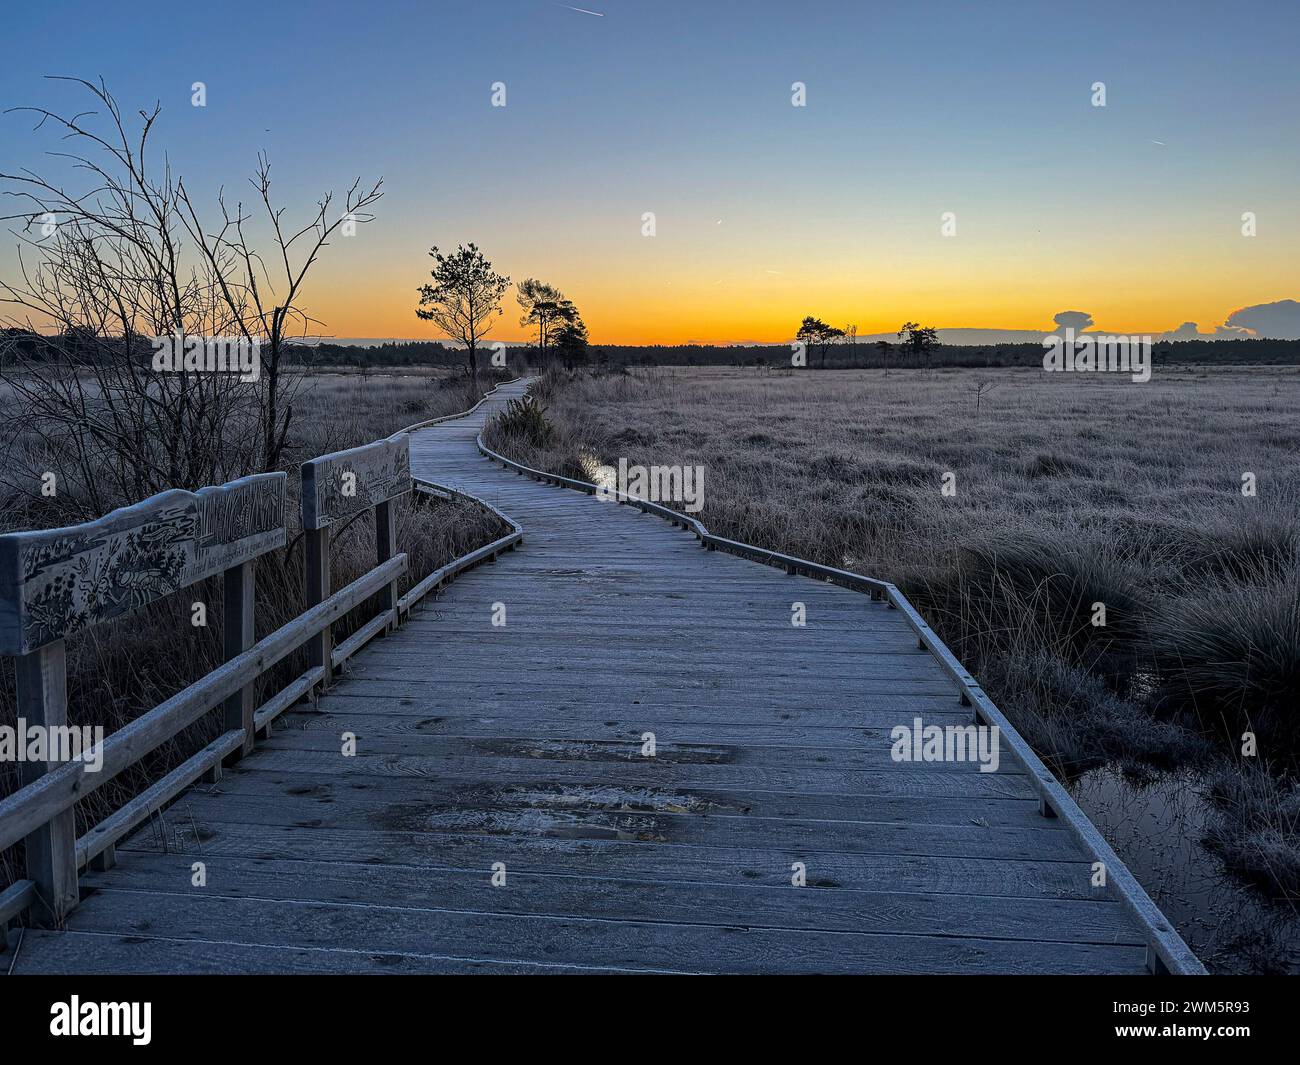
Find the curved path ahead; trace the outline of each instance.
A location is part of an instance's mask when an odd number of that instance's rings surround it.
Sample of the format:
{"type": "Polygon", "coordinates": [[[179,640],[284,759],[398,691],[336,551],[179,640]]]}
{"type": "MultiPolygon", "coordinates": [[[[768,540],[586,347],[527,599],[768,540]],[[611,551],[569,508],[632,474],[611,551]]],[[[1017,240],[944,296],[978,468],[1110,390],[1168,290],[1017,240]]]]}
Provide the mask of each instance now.
{"type": "Polygon", "coordinates": [[[1142,972],[1145,935],[1109,890],[1092,887],[1092,860],[1059,821],[1039,815],[1035,790],[1013,758],[986,774],[971,763],[894,763],[888,733],[897,724],[970,724],[955,688],[897,611],[852,591],[709,550],[659,518],[516,475],[479,456],[474,440],[489,415],[523,386],[503,387],[473,415],[412,434],[414,474],[478,495],[524,526],[522,547],[461,576],[399,631],[365,649],[319,706],[285,716],[272,738],[212,786],[194,788],[152,826],[118,845],[118,867],[82,878],[91,896],[72,914],[69,933],[27,932],[16,971],[494,971],[599,970],[833,972],[1142,972]],[[357,755],[340,757],[340,734],[355,733],[357,755]],[[792,627],[792,603],[805,604],[807,626],[792,627]],[[206,886],[192,886],[194,861],[206,863],[206,886]],[[646,733],[654,733],[654,757],[643,754],[646,733]]]}

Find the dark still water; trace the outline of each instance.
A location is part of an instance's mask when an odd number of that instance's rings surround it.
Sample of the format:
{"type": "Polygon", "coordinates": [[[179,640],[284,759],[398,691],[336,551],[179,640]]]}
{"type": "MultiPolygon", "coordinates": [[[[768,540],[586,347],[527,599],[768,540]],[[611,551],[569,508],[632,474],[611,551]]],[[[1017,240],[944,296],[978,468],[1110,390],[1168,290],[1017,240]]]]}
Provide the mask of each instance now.
{"type": "Polygon", "coordinates": [[[1169,773],[1148,784],[1135,783],[1113,768],[1105,767],[1085,774],[1068,787],[1072,795],[1211,972],[1236,973],[1300,973],[1300,908],[1294,903],[1272,901],[1227,873],[1219,859],[1201,844],[1204,829],[1214,812],[1189,774],[1169,773]]]}

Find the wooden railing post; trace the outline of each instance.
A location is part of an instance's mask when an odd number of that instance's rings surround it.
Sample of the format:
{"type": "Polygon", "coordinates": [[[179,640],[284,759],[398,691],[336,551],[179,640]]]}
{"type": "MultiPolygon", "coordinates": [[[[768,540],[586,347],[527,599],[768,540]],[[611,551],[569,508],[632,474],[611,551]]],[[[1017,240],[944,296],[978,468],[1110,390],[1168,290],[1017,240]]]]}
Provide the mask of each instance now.
{"type": "MultiPolygon", "coordinates": [[[[337,522],[344,529],[347,522],[372,508],[375,513],[378,558],[381,565],[396,556],[395,517],[390,501],[414,490],[410,472],[409,435],[400,432],[384,440],[311,459],[301,466],[301,513],[306,544],[307,600],[309,608],[329,596],[329,531],[337,522]]],[[[373,598],[385,612],[361,628],[371,636],[394,629],[398,620],[397,581],[387,582],[373,598]]],[[[310,643],[311,663],[324,668],[323,688],[332,680],[332,636],[327,630],[310,643]]]]}
{"type": "MultiPolygon", "coordinates": [[[[397,554],[396,531],[396,523],[392,500],[384,500],[375,506],[375,520],[377,547],[377,565],[385,563],[397,554]]],[[[395,581],[381,590],[377,598],[379,609],[390,614],[392,619],[384,631],[391,632],[396,628],[398,621],[396,606],[398,601],[398,583],[395,581]]]]}
{"type": "MultiPolygon", "coordinates": [[[[330,527],[326,526],[321,528],[304,530],[306,570],[306,604],[308,608],[323,602],[330,594],[330,527]]],[[[323,667],[324,673],[321,683],[322,688],[328,687],[332,679],[332,636],[330,624],[326,624],[321,631],[308,642],[309,665],[323,667]]]]}
{"type": "MultiPolygon", "coordinates": [[[[247,561],[226,569],[223,574],[224,660],[229,661],[253,646],[255,642],[255,562],[247,561]]],[[[251,681],[226,699],[224,705],[224,727],[226,731],[242,729],[244,733],[244,744],[237,757],[251,753],[254,746],[255,681],[251,681]]]]}
{"type": "MultiPolygon", "coordinates": [[[[29,834],[25,840],[28,877],[35,885],[37,898],[32,910],[35,923],[44,927],[58,927],[79,899],[74,810],[69,807],[29,834]]],[[[53,730],[67,725],[66,669],[65,643],[59,639],[20,657],[16,661],[17,715],[29,725],[42,726],[52,741],[53,730]]],[[[20,762],[22,784],[26,785],[38,780],[58,764],[48,761],[48,756],[57,750],[58,744],[47,742],[47,762],[20,762]]]]}

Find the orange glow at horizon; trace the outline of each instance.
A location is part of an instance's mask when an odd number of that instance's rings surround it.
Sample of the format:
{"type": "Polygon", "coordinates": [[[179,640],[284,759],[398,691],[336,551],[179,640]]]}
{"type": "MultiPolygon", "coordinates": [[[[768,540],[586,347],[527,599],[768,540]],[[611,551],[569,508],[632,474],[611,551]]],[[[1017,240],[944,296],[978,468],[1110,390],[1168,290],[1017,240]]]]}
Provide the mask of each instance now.
{"type": "MultiPolygon", "coordinates": [[[[627,266],[592,273],[591,268],[539,270],[532,273],[556,284],[579,306],[593,344],[788,343],[804,315],[813,315],[835,325],[857,324],[859,336],[895,332],[906,319],[937,327],[1048,331],[1054,314],[1066,309],[1090,312],[1099,329],[1158,334],[1191,320],[1208,334],[1236,308],[1296,296],[1279,280],[1288,273],[1271,256],[1246,268],[1207,275],[1192,258],[1153,277],[1149,266],[1135,261],[1110,270],[1076,264],[1070,269],[991,261],[969,271],[961,264],[920,260],[888,270],[857,265],[822,272],[732,269],[727,272],[694,269],[656,275],[627,266]]],[[[331,337],[447,339],[415,315],[417,274],[399,277],[391,269],[365,272],[365,282],[323,271],[306,285],[306,305],[331,337]]],[[[530,340],[530,331],[518,324],[520,312],[511,286],[489,338],[514,343],[530,340]]]]}

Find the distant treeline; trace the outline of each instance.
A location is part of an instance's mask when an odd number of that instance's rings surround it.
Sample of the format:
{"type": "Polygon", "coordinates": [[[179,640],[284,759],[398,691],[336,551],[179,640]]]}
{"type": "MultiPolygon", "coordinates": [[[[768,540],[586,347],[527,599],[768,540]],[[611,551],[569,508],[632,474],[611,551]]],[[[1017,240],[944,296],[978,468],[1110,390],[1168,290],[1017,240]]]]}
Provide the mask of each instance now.
{"type": "MultiPolygon", "coordinates": [[[[918,356],[896,344],[860,341],[833,345],[826,356],[826,368],[883,368],[916,366],[979,367],[1041,366],[1045,348],[1039,343],[1014,343],[990,345],[938,345],[918,356]]],[[[790,367],[791,347],[783,345],[592,345],[585,364],[593,366],[747,366],[790,367]]],[[[1259,339],[1215,341],[1157,341],[1152,345],[1155,365],[1168,364],[1271,364],[1300,365],[1300,341],[1259,339]]],[[[460,367],[464,361],[463,351],[434,342],[408,342],[366,347],[323,344],[310,348],[305,360],[315,365],[424,365],[460,367]]],[[[535,364],[535,347],[510,347],[512,365],[518,355],[525,355],[535,364]]],[[[808,366],[820,369],[820,357],[809,354],[808,366]]]]}
{"type": "MultiPolygon", "coordinates": [[[[895,344],[860,341],[833,345],[826,356],[826,368],[906,367],[920,365],[970,367],[1041,366],[1045,348],[1039,343],[1014,343],[990,345],[937,345],[919,356],[895,344]]],[[[635,345],[608,345],[592,348],[591,363],[615,365],[706,365],[790,367],[792,354],[789,346],[635,345]]],[[[1300,341],[1261,339],[1217,341],[1155,341],[1152,356],[1157,365],[1165,363],[1226,364],[1254,363],[1300,365],[1300,341]]],[[[821,360],[809,353],[808,366],[819,369],[821,360]]]]}
{"type": "MultiPolygon", "coordinates": [[[[994,367],[1042,365],[1044,350],[1040,342],[975,345],[937,345],[919,356],[895,343],[862,341],[831,345],[826,356],[825,368],[880,368],[924,366],[994,367]]],[[[684,366],[751,366],[790,367],[792,350],[786,345],[592,345],[585,359],[587,366],[673,365],[684,366]]],[[[419,366],[461,368],[465,363],[464,349],[435,341],[394,341],[366,347],[325,342],[289,346],[294,361],[313,366],[419,366]]],[[[1230,340],[1156,341],[1152,347],[1155,364],[1265,364],[1300,365],[1300,340],[1234,339],[1230,340]]],[[[74,335],[39,335],[22,330],[0,330],[0,364],[11,364],[16,358],[41,359],[59,358],[84,359],[114,348],[103,341],[89,343],[74,335]]],[[[522,355],[535,363],[535,348],[511,345],[509,352],[512,367],[522,355]]],[[[821,368],[821,359],[809,356],[809,367],[821,368]]]]}
{"type": "Polygon", "coordinates": [[[370,364],[390,367],[413,366],[462,367],[465,362],[464,350],[459,347],[453,348],[436,341],[394,341],[372,346],[355,346],[324,342],[308,345],[292,345],[297,360],[314,366],[370,364]]]}
{"type": "MultiPolygon", "coordinates": [[[[861,341],[830,346],[825,368],[881,368],[923,365],[958,367],[1036,366],[1042,363],[1044,351],[1041,343],[1013,343],[990,345],[937,345],[919,357],[895,343],[861,341]]],[[[784,345],[592,345],[586,364],[598,366],[672,365],[689,366],[791,366],[791,348],[784,345]]],[[[1157,365],[1164,363],[1211,364],[1300,364],[1300,341],[1256,339],[1216,341],[1155,341],[1152,355],[1157,365]]],[[[464,350],[434,341],[410,341],[363,347],[326,343],[304,348],[302,360],[313,365],[437,366],[458,367],[464,365],[464,350]]],[[[511,346],[511,363],[521,354],[535,364],[535,347],[511,346]]],[[[820,368],[820,357],[809,355],[809,366],[820,368]]]]}
{"type": "MultiPolygon", "coordinates": [[[[290,362],[316,366],[344,366],[367,365],[394,367],[405,366],[462,367],[465,361],[463,349],[450,347],[437,341],[409,341],[367,346],[355,346],[324,342],[286,345],[286,357],[290,362]]],[[[100,339],[69,332],[55,335],[46,335],[20,329],[2,329],[0,333],[0,365],[9,365],[18,360],[47,360],[64,359],[86,362],[99,358],[120,356],[129,347],[122,338],[100,339]]],[[[147,359],[152,349],[149,339],[137,336],[129,348],[136,358],[147,359]]]]}

